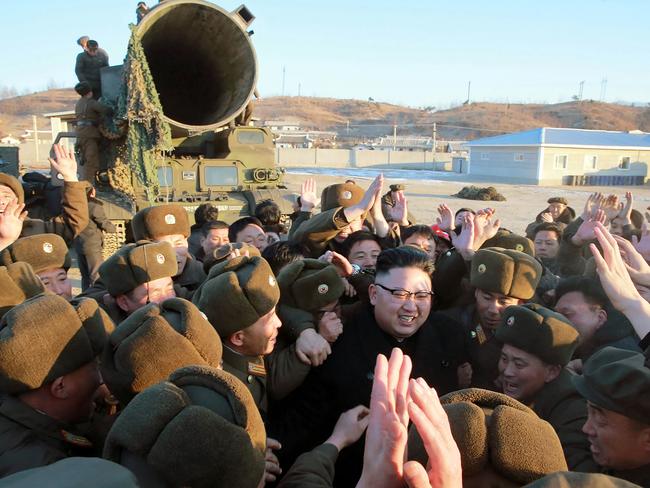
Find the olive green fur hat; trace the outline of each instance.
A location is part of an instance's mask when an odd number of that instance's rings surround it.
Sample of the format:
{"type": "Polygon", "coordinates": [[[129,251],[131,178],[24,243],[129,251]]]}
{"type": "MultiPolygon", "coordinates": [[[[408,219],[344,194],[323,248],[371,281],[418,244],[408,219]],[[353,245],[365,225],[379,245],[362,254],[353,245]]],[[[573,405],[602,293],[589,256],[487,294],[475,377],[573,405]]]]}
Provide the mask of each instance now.
{"type": "Polygon", "coordinates": [[[613,347],[605,347],[594,354],[587,360],[583,367],[583,374],[572,378],[573,383],[580,394],[591,403],[601,408],[613,411],[647,425],[650,425],[650,360],[640,353],[613,347]]]}
{"type": "Polygon", "coordinates": [[[566,317],[543,306],[531,303],[523,305],[510,306],[505,309],[499,326],[496,331],[496,337],[499,342],[513,346],[536,356],[547,364],[564,366],[570,361],[575,350],[578,345],[579,334],[566,317]]]}
{"type": "Polygon", "coordinates": [[[99,269],[99,274],[109,293],[114,297],[127,293],[142,284],[159,279],[176,275],[178,269],[175,252],[168,242],[153,243],[148,241],[138,241],[137,243],[125,245],[103,263],[99,269]]]}
{"type": "MultiPolygon", "coordinates": [[[[568,470],[560,440],[551,425],[537,416],[532,410],[515,400],[503,394],[486,390],[471,388],[450,393],[444,396],[440,400],[449,420],[453,437],[460,448],[463,476],[474,476],[491,466],[496,472],[515,483],[525,484],[557,471],[564,471],[568,470]]],[[[408,449],[409,457],[427,466],[428,458],[421,439],[414,426],[409,431],[408,449]]]]}
{"type": "Polygon", "coordinates": [[[169,381],[162,382],[148,388],[136,396],[122,412],[115,422],[107,437],[104,449],[104,458],[123,464],[128,455],[139,456],[153,472],[170,486],[206,487],[210,486],[256,488],[264,475],[266,435],[261,416],[247,387],[231,374],[215,368],[193,366],[180,369],[171,374],[169,381]]]}
{"type": "Polygon", "coordinates": [[[155,240],[162,236],[171,235],[182,235],[187,238],[190,234],[190,224],[187,212],[183,206],[171,204],[148,207],[141,210],[134,216],[131,223],[135,241],[144,239],[155,240]]]}
{"type": "Polygon", "coordinates": [[[500,248],[485,248],[476,252],[471,262],[470,282],[473,287],[490,292],[499,293],[514,298],[528,300],[533,297],[542,274],[542,266],[534,257],[519,251],[500,248]]]}
{"type": "Polygon", "coordinates": [[[342,207],[346,208],[355,205],[361,201],[365,192],[365,190],[354,183],[350,182],[348,183],[344,183],[332,185],[324,188],[321,195],[321,211],[324,212],[333,208],[342,207]]]}
{"type": "Polygon", "coordinates": [[[152,303],[134,312],[116,328],[110,336],[101,358],[101,367],[102,375],[110,391],[125,405],[138,393],[150,386],[166,379],[173,371],[184,366],[201,365],[220,367],[222,356],[222,344],[218,334],[205,317],[191,302],[180,298],[170,298],[159,305],[152,303]]]}
{"type": "Polygon", "coordinates": [[[90,84],[86,81],[82,81],[82,82],[77,83],[74,87],[75,92],[81,96],[84,96],[92,91],[92,88],[90,84]]]}
{"type": "Polygon", "coordinates": [[[566,198],[562,197],[552,197],[547,200],[548,205],[549,204],[557,203],[561,204],[568,205],[568,202],[566,198]]]}
{"type": "Polygon", "coordinates": [[[6,186],[10,188],[16,196],[19,204],[25,203],[23,186],[19,180],[13,176],[9,174],[0,172],[0,185],[6,186]]]}
{"type": "Polygon", "coordinates": [[[267,261],[260,257],[252,257],[242,256],[220,263],[212,268],[207,278],[194,294],[192,301],[203,312],[207,315],[209,321],[222,338],[227,338],[234,333],[252,325],[260,318],[268,313],[277,305],[280,295],[280,291],[275,277],[267,261]]]}
{"type": "Polygon", "coordinates": [[[253,256],[261,257],[260,251],[254,246],[244,243],[231,242],[223,245],[213,250],[211,254],[207,256],[203,259],[203,269],[206,274],[208,274],[211,268],[217,264],[225,261],[229,258],[231,253],[237,250],[239,250],[242,254],[247,251],[250,257],[255,257],[253,256]]]}
{"type": "Polygon", "coordinates": [[[4,266],[0,266],[0,292],[0,319],[12,308],[30,298],[45,292],[45,289],[40,279],[33,271],[29,264],[22,262],[18,262],[4,266]]]}
{"type": "Polygon", "coordinates": [[[20,238],[7,248],[0,252],[0,264],[6,265],[20,261],[28,263],[36,274],[47,270],[60,268],[67,271],[71,265],[71,260],[66,243],[60,235],[52,234],[37,234],[31,236],[20,238]]]}
{"type": "Polygon", "coordinates": [[[535,256],[534,245],[532,241],[526,237],[514,233],[504,229],[499,229],[496,235],[485,242],[481,247],[482,248],[496,247],[514,250],[522,252],[534,257],[535,256]]]}
{"type": "Polygon", "coordinates": [[[100,354],[114,325],[106,313],[100,308],[95,300],[87,298],[74,300],[70,303],[56,295],[43,294],[30,299],[7,312],[0,323],[0,391],[14,395],[36,389],[78,369],[89,363],[100,354]]]}
{"type": "Polygon", "coordinates": [[[282,269],[277,278],[280,288],[281,303],[306,311],[315,312],[324,306],[338,300],[344,292],[343,283],[334,265],[314,259],[306,258],[289,264],[282,269]]]}

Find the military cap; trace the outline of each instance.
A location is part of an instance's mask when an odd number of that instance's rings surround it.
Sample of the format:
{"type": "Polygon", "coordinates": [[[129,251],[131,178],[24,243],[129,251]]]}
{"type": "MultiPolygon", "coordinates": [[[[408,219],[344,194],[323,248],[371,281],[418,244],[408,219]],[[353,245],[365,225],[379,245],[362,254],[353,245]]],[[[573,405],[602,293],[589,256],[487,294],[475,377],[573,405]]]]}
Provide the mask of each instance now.
{"type": "Polygon", "coordinates": [[[547,200],[548,205],[549,204],[557,203],[561,204],[568,205],[568,202],[566,198],[562,197],[552,197],[547,200]]]}
{"type": "Polygon", "coordinates": [[[92,91],[92,88],[90,84],[86,81],[82,81],[82,82],[77,83],[74,88],[75,92],[81,96],[84,96],[92,91]]]}
{"type": "Polygon", "coordinates": [[[531,483],[526,485],[526,488],[640,488],[640,486],[621,479],[603,474],[574,472],[564,471],[547,475],[531,483]]]}
{"type": "Polygon", "coordinates": [[[148,241],[138,241],[137,243],[125,245],[103,263],[99,269],[99,274],[109,293],[114,297],[127,293],[142,284],[162,278],[176,275],[178,268],[175,252],[168,242],[153,243],[148,241]]]}
{"type": "Polygon", "coordinates": [[[135,240],[143,240],[141,239],[155,240],[163,236],[172,235],[182,235],[187,238],[190,234],[190,225],[187,212],[183,206],[171,204],[156,206],[144,208],[135,214],[131,222],[133,234],[135,240]]]}
{"type": "Polygon", "coordinates": [[[535,258],[523,252],[495,247],[482,249],[476,252],[471,262],[470,282],[473,287],[507,296],[524,300],[528,300],[533,297],[542,274],[542,266],[535,258]]]}
{"type": "Polygon", "coordinates": [[[305,311],[315,312],[324,306],[338,300],[344,292],[343,283],[334,265],[314,259],[308,258],[296,261],[285,266],[278,275],[278,283],[280,287],[280,294],[282,303],[305,311]]]}
{"type": "Polygon", "coordinates": [[[280,291],[275,277],[267,261],[260,257],[251,257],[241,256],[219,264],[212,268],[207,278],[195,292],[192,301],[200,310],[206,314],[210,322],[222,338],[226,338],[236,332],[244,329],[252,325],[260,318],[268,313],[277,305],[280,295],[280,291]]]}
{"type": "Polygon", "coordinates": [[[105,312],[100,308],[95,300],[87,298],[75,300],[71,303],[56,295],[43,294],[30,299],[8,311],[0,323],[0,391],[15,395],[36,389],[91,362],[102,350],[106,342],[108,334],[114,329],[114,324],[105,312]]]}
{"type": "Polygon", "coordinates": [[[403,184],[391,184],[390,187],[389,186],[391,192],[403,191],[405,189],[405,185],[403,184]]]}
{"type": "Polygon", "coordinates": [[[98,42],[95,40],[88,40],[86,46],[88,48],[98,48],[99,46],[98,42]]]}
{"type": "Polygon", "coordinates": [[[365,192],[364,189],[352,182],[348,182],[344,183],[331,185],[323,189],[321,196],[321,211],[326,211],[334,208],[341,207],[346,208],[355,205],[361,201],[365,192]]]}
{"type": "Polygon", "coordinates": [[[230,255],[237,250],[239,250],[241,254],[248,252],[249,257],[255,257],[253,256],[261,257],[260,251],[256,247],[246,243],[232,242],[223,245],[213,250],[211,254],[207,256],[203,259],[203,268],[205,273],[208,274],[210,269],[215,265],[229,259],[230,255]]]}
{"type": "MultiPolygon", "coordinates": [[[[107,435],[103,457],[131,468],[126,459],[136,456],[146,462],[146,467],[164,480],[167,486],[206,486],[256,488],[264,475],[266,435],[264,425],[251,394],[245,385],[227,372],[209,367],[192,366],[176,370],[167,381],[151,386],[136,396],[122,412],[107,435]]],[[[134,469],[136,476],[141,473],[134,469]]]]}
{"type": "Polygon", "coordinates": [[[578,343],[579,334],[566,317],[543,306],[531,303],[531,304],[509,306],[505,309],[500,324],[495,333],[498,341],[513,346],[536,356],[547,364],[564,366],[570,361],[578,343]]]}
{"type": "Polygon", "coordinates": [[[180,298],[171,298],[160,304],[151,303],[133,313],[116,328],[108,339],[108,345],[102,354],[101,367],[102,375],[110,391],[125,405],[137,394],[149,386],[164,380],[175,370],[183,366],[202,365],[220,367],[222,354],[222,345],[218,334],[205,317],[191,302],[180,298]]]}
{"type": "MultiPolygon", "coordinates": [[[[464,477],[477,475],[490,466],[500,475],[518,484],[531,482],[547,474],[568,469],[560,441],[555,431],[551,425],[537,416],[532,410],[519,402],[501,393],[475,388],[471,388],[450,393],[440,398],[441,403],[448,417],[452,433],[461,454],[461,462],[464,477]]],[[[409,458],[419,461],[426,466],[428,457],[416,428],[412,427],[409,433],[408,448],[409,458]]]]}
{"type": "Polygon", "coordinates": [[[6,186],[10,188],[16,196],[19,204],[23,204],[25,202],[24,195],[24,190],[22,185],[18,179],[13,176],[9,174],[0,172],[0,186],[6,186]]]}
{"type": "Polygon", "coordinates": [[[516,234],[504,229],[499,229],[496,235],[486,241],[480,248],[497,247],[506,249],[510,249],[526,253],[531,256],[535,256],[534,245],[532,241],[526,237],[516,234]]]}
{"type": "Polygon", "coordinates": [[[583,375],[571,378],[578,392],[591,403],[601,408],[613,411],[650,426],[650,359],[646,359],[643,354],[613,347],[605,347],[591,356],[583,366],[583,375]]]}
{"type": "Polygon", "coordinates": [[[13,307],[22,303],[29,298],[33,297],[46,291],[41,280],[33,271],[29,263],[19,262],[4,266],[0,266],[0,292],[0,319],[13,307]]]}
{"type": "Polygon", "coordinates": [[[30,264],[35,273],[39,273],[47,270],[61,268],[67,271],[71,265],[71,260],[66,243],[60,235],[52,234],[37,234],[31,236],[20,238],[7,248],[0,252],[0,264],[6,265],[20,261],[30,264]]]}
{"type": "Polygon", "coordinates": [[[99,458],[81,457],[68,457],[48,465],[17,472],[10,476],[2,478],[2,488],[27,488],[57,485],[61,487],[78,487],[91,486],[95,488],[112,488],[118,486],[122,488],[138,488],[137,480],[128,469],[116,463],[99,458]]]}

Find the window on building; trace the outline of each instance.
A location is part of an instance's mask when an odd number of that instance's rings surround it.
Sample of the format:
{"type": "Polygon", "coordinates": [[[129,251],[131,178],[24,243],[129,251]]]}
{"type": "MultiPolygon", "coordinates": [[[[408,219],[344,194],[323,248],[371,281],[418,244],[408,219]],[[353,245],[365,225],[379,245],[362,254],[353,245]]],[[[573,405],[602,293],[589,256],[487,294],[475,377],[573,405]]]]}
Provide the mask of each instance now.
{"type": "Polygon", "coordinates": [[[524,161],[524,154],[522,153],[515,153],[514,156],[514,161],[524,161]]]}
{"type": "Polygon", "coordinates": [[[159,181],[161,187],[169,187],[173,185],[173,169],[170,167],[158,167],[157,170],[158,181],[159,181]]]}
{"type": "Polygon", "coordinates": [[[483,152],[481,153],[480,154],[480,159],[483,160],[489,160],[489,153],[485,153],[483,152]]]}
{"type": "Polygon", "coordinates": [[[567,169],[568,163],[568,156],[566,155],[555,155],[554,166],[555,169],[567,169]]]}
{"type": "Polygon", "coordinates": [[[631,158],[629,157],[622,157],[620,160],[618,167],[619,169],[624,170],[629,170],[630,168],[631,158]]]}
{"type": "Polygon", "coordinates": [[[594,170],[597,169],[598,157],[599,156],[593,155],[586,155],[585,158],[584,165],[584,169],[594,170]]]}

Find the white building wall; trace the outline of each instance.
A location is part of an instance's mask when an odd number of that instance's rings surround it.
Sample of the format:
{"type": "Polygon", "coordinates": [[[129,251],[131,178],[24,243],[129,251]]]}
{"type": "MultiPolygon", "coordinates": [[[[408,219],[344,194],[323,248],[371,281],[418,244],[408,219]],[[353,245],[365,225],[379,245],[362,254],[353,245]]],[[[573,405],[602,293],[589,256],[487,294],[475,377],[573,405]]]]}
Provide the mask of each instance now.
{"type": "Polygon", "coordinates": [[[538,180],[538,161],[539,155],[538,148],[533,146],[527,147],[480,147],[470,147],[469,166],[469,174],[473,176],[505,182],[535,184],[538,180]]]}

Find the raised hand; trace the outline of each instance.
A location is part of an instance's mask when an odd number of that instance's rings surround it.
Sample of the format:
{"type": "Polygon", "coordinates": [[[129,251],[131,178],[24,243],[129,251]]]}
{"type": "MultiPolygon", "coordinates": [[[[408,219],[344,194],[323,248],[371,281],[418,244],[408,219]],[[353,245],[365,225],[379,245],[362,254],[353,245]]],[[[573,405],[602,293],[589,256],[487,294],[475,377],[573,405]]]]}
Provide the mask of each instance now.
{"type": "Polygon", "coordinates": [[[621,203],[619,205],[620,209],[618,215],[618,217],[622,219],[622,225],[631,225],[632,223],[631,219],[631,215],[633,204],[633,196],[632,192],[627,191],[625,195],[625,204],[621,203]]]}
{"type": "Polygon", "coordinates": [[[475,218],[474,214],[468,213],[463,217],[463,221],[461,225],[461,232],[457,236],[453,231],[450,235],[452,239],[452,243],[456,249],[466,261],[471,260],[475,252],[474,245],[475,238],[474,219],[475,218]]]}
{"type": "Polygon", "coordinates": [[[402,190],[398,190],[400,191],[393,192],[394,198],[394,205],[388,209],[389,216],[389,220],[396,222],[403,226],[409,226],[408,217],[408,211],[407,200],[402,190]]]}
{"type": "Polygon", "coordinates": [[[632,243],[622,237],[615,235],[611,235],[618,245],[627,270],[633,282],[640,285],[646,286],[650,286],[650,266],[639,252],[634,247],[632,243]]]}
{"type": "Polygon", "coordinates": [[[596,239],[594,231],[598,223],[603,224],[606,222],[605,212],[600,208],[593,217],[583,222],[571,238],[571,242],[576,246],[581,246],[596,239]]]}
{"type": "Polygon", "coordinates": [[[24,210],[25,204],[18,204],[17,198],[14,198],[7,204],[4,210],[0,215],[0,250],[1,250],[9,246],[19,238],[22,231],[23,223],[27,216],[27,212],[24,210]]]}
{"type": "Polygon", "coordinates": [[[605,214],[606,219],[606,223],[608,223],[612,220],[617,217],[620,211],[619,200],[618,196],[611,194],[602,200],[599,207],[605,214]]]}
{"type": "Polygon", "coordinates": [[[51,168],[60,174],[61,178],[66,182],[74,182],[78,181],[77,174],[77,164],[73,150],[69,150],[59,144],[53,144],[53,151],[55,155],[55,159],[48,158],[51,168]]]}
{"type": "Polygon", "coordinates": [[[383,186],[384,180],[383,174],[379,174],[373,181],[364,194],[364,196],[358,204],[348,207],[343,210],[343,211],[348,223],[361,218],[364,214],[368,213],[374,204],[377,197],[381,194],[383,186]]]}
{"type": "Polygon", "coordinates": [[[409,415],[422,439],[424,446],[429,458],[428,469],[416,461],[410,461],[404,464],[404,480],[409,488],[462,488],[462,469],[460,452],[452,434],[448,418],[434,389],[429,387],[423,379],[414,380],[410,380],[409,387],[409,396],[411,400],[408,407],[409,415]]]}
{"type": "Polygon", "coordinates": [[[646,261],[650,261],[650,226],[647,222],[643,224],[640,240],[636,235],[632,235],[632,243],[634,247],[643,257],[646,261]]]}
{"type": "Polygon", "coordinates": [[[593,218],[598,209],[599,209],[605,198],[603,194],[599,192],[591,193],[585,204],[583,212],[581,217],[585,221],[593,218]]]}
{"type": "Polygon", "coordinates": [[[437,220],[438,225],[443,231],[450,232],[454,227],[454,215],[450,207],[444,203],[439,205],[437,209],[440,216],[437,220]]]}
{"type": "Polygon", "coordinates": [[[404,355],[400,349],[394,348],[389,361],[381,354],[377,357],[370,403],[369,425],[366,436],[362,476],[356,488],[397,488],[403,486],[403,465],[408,434],[407,430],[409,420],[407,404],[408,382],[412,367],[410,358],[404,355]]]}
{"type": "Polygon", "coordinates": [[[496,210],[489,208],[478,211],[473,221],[474,229],[474,236],[473,249],[476,251],[488,240],[495,236],[499,228],[501,223],[499,219],[494,220],[493,217],[496,210]]]}
{"type": "Polygon", "coordinates": [[[301,192],[300,196],[301,202],[301,211],[311,212],[318,204],[317,188],[315,178],[308,178],[301,184],[301,192]]]}
{"type": "Polygon", "coordinates": [[[347,258],[339,253],[332,251],[327,251],[317,259],[317,260],[329,263],[335,266],[340,277],[347,277],[351,275],[354,271],[352,265],[347,258]]]}

